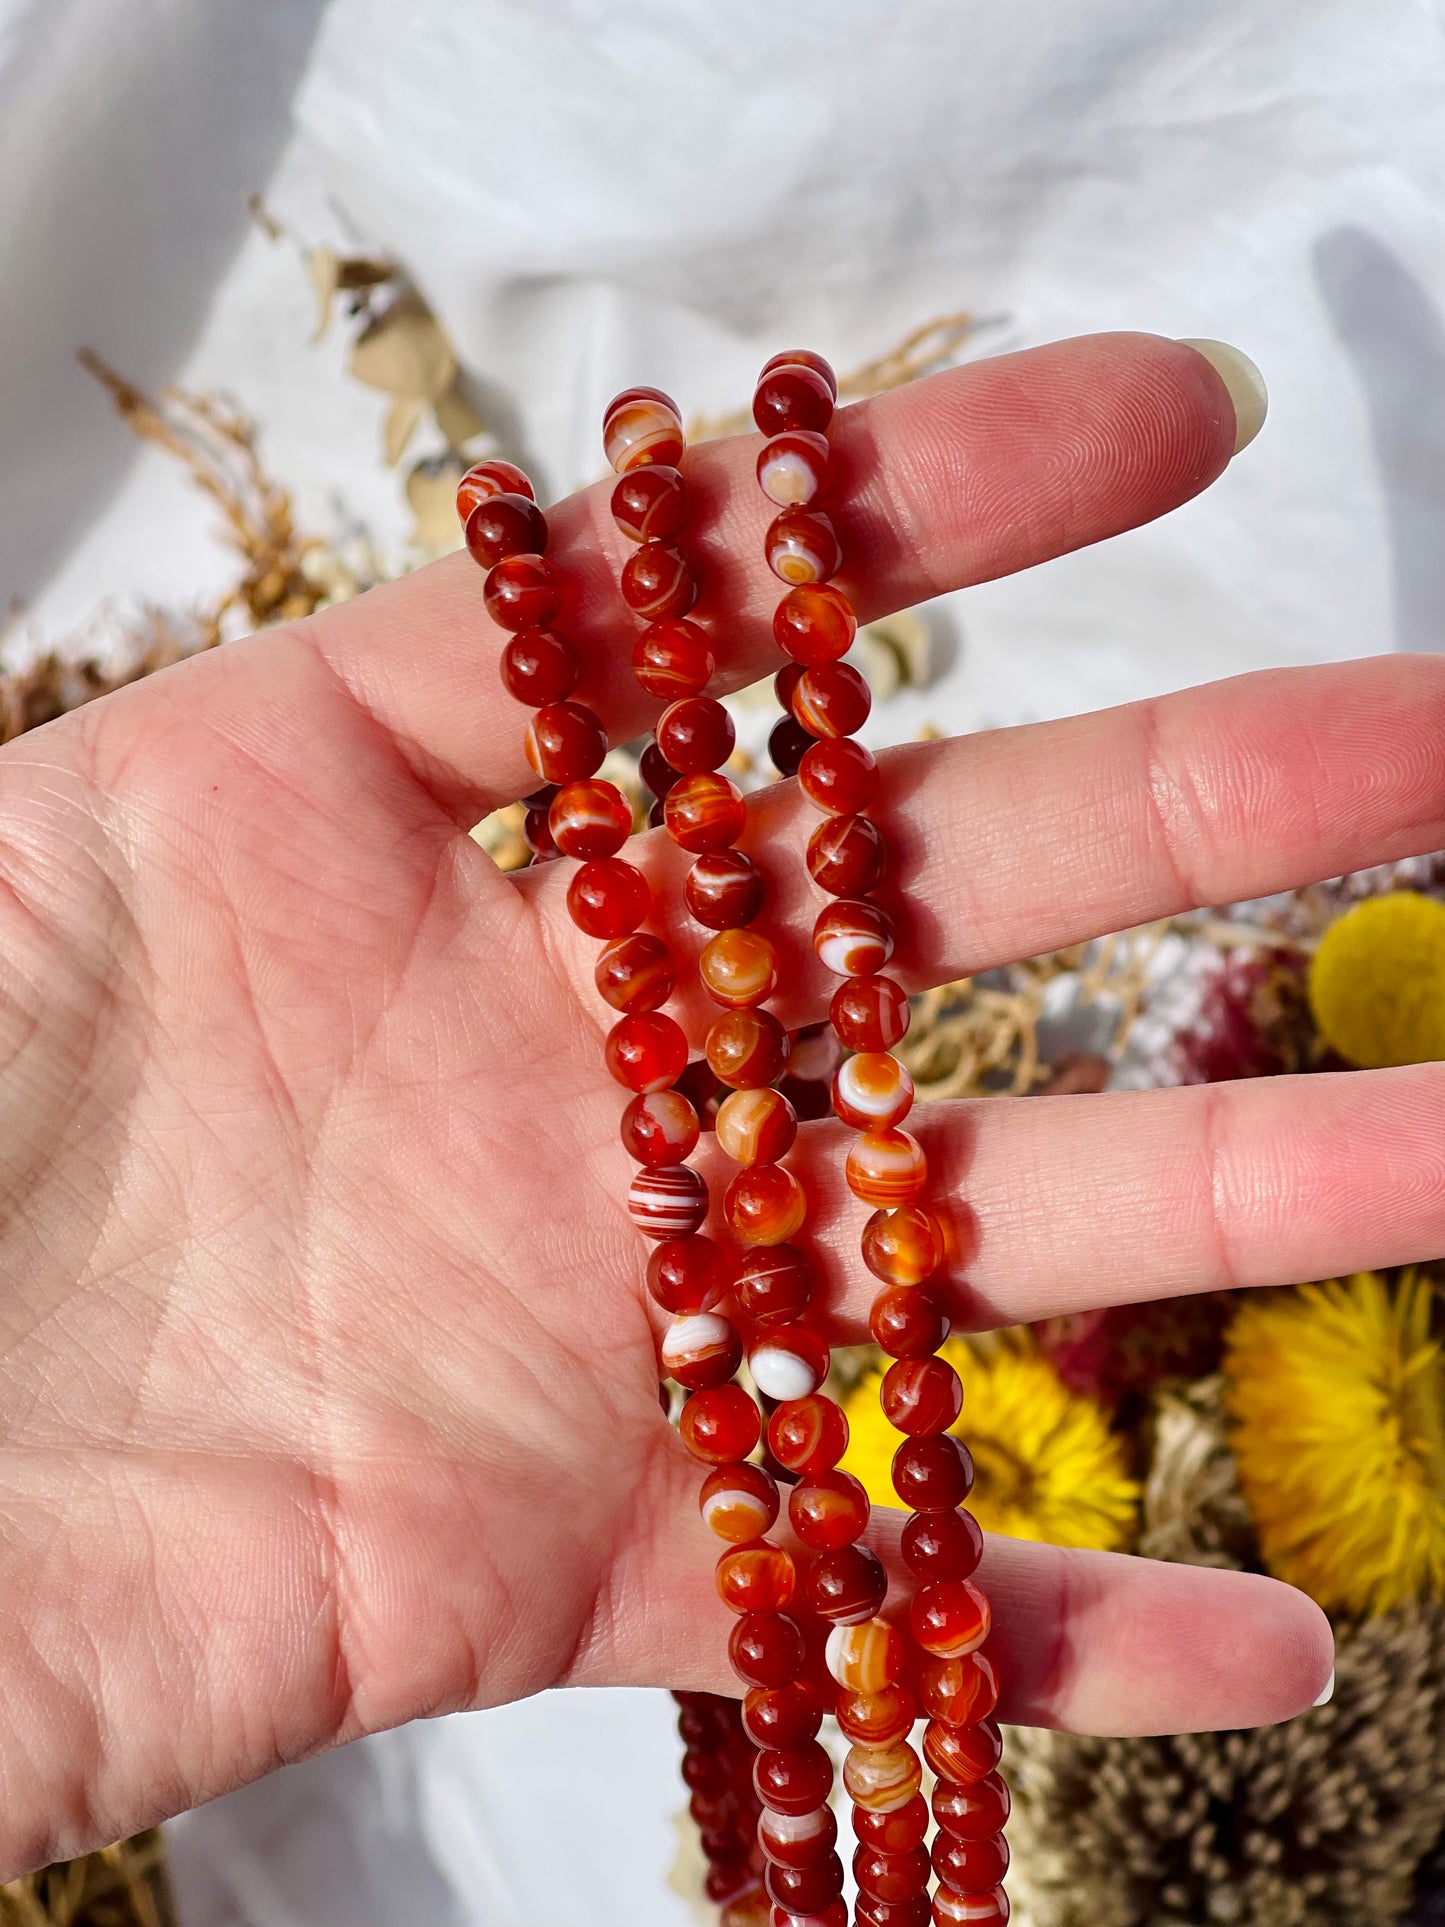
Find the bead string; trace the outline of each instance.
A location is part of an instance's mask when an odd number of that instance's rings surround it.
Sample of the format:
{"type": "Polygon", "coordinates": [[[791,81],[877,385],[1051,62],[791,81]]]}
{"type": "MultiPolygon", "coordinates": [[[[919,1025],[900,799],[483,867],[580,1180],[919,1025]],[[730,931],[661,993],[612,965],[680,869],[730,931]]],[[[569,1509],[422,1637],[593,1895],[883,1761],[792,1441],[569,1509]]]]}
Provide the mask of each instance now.
{"type": "MultiPolygon", "coordinates": [[[[877,762],[853,737],[870,712],[868,685],[842,658],[857,627],[851,606],[829,582],[842,556],[830,519],[815,506],[829,482],[833,373],[820,358],[800,352],[767,363],[755,392],[754,419],[769,439],[758,457],[759,484],[781,510],[765,537],[768,563],[791,588],[775,615],[774,636],[791,660],[777,680],[799,733],[812,739],[798,759],[799,785],[824,818],[808,843],[807,864],[814,883],[832,899],[816,918],[812,940],[820,960],[843,979],[829,1013],[840,1043],[854,1052],[833,1077],[833,1110],[860,1133],[844,1165],[849,1190],[876,1210],[861,1234],[864,1263],[884,1283],[869,1316],[874,1341],[894,1359],[880,1390],[885,1416],[903,1436],[892,1465],[894,1488],[913,1514],[903,1532],[903,1556],[919,1585],[908,1616],[913,1639],[927,1657],[918,1674],[918,1695],[929,1718],[922,1749],[938,1780],[932,1807],[940,1828],[930,1861],[942,1884],[932,1900],[933,1921],[999,1927],[1009,1916],[1001,1882],[1009,1856],[1000,1832],[1009,1807],[1006,1786],[994,1771],[1000,1757],[997,1674],[981,1648],[991,1627],[988,1600],[971,1578],[981,1556],[983,1536],[961,1504],[972,1485],[972,1460],[950,1431],[963,1406],[959,1374],[936,1354],[950,1327],[941,1300],[926,1282],[944,1260],[943,1228],[918,1200],[928,1182],[926,1153],[901,1125],[915,1098],[911,1076],[890,1051],[907,1029],[908,1005],[900,986],[881,974],[894,950],[893,922],[871,898],[887,866],[884,838],[867,811],[879,789],[877,762]]],[[[930,1866],[917,1756],[907,1741],[917,1706],[891,1660],[839,1703],[839,1724],[854,1742],[843,1776],[856,1805],[858,1918],[867,1927],[925,1927],[930,1866]]],[[[843,1654],[829,1639],[829,1665],[845,1687],[843,1654]]]]}

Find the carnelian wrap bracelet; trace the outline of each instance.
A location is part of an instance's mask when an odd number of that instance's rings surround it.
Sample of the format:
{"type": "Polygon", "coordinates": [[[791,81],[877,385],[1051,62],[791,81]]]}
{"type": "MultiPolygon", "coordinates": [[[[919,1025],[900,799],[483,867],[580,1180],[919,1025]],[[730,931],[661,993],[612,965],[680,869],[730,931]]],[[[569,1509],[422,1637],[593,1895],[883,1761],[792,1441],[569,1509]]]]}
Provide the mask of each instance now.
{"type": "Polygon", "coordinates": [[[962,1406],[958,1376],[936,1353],[949,1324],[930,1277],[945,1261],[943,1226],[918,1200],[928,1179],[923,1147],[899,1126],[913,1100],[908,1072],[889,1052],[908,1028],[907,997],[882,971],[893,951],[893,921],[873,898],[887,871],[883,836],[868,814],[880,785],[876,762],[853,738],[871,706],[866,682],[843,658],[857,630],[852,608],[832,583],[842,552],[827,510],[836,383],[826,361],[799,350],[770,360],[755,392],[759,483],[779,511],[766,533],[766,560],[786,586],[773,631],[789,660],[775,681],[786,714],[769,741],[774,762],[824,815],[806,852],[810,876],[831,898],[813,932],[819,960],[844,979],[829,1012],[839,1045],[852,1052],[832,1078],[833,1110],[861,1132],[845,1163],[849,1190],[875,1209],[861,1233],[864,1263],[883,1283],[869,1323],[893,1363],[881,1389],[886,1416],[904,1435],[892,1467],[898,1496],[911,1508],[902,1553],[919,1586],[903,1629],[882,1616],[888,1576],[861,1540],[870,1514],[863,1485],[838,1467],[849,1437],[843,1411],[823,1392],[830,1352],[810,1316],[815,1271],[797,1242],[809,1213],[805,1188],[785,1163],[799,1120],[782,1089],[790,1038],[767,1004],[778,983],[777,950],[757,924],[765,904],[762,874],[737,845],[748,821],[744,797],[724,773],[735,739],[728,710],[705,692],[716,663],[708,632],[691,617],[698,586],[679,538],[689,518],[680,411],[660,390],[630,388],[608,405],[602,439],[615,473],[612,517],[634,546],[621,572],[621,597],[642,623],[631,658],[640,686],[666,703],[640,768],[670,839],[692,856],[682,900],[705,932],[697,978],[719,1009],[691,1072],[685,1031],[661,1009],[678,988],[678,963],[667,943],[642,928],[654,904],[646,877],[619,857],[633,821],[626,797],[598,774],[608,745],[599,717],[571,697],[580,668],[572,645],[552,628],[563,598],[530,482],[510,462],[481,462],[464,476],[457,498],[469,552],[486,570],[487,611],[511,635],[501,662],[507,692],[531,707],[526,756],[544,786],[528,798],[527,841],[537,857],[576,859],[566,898],[574,924],[600,941],[596,988],[618,1016],[604,1044],[608,1071],[633,1094],[621,1117],[622,1142],[639,1167],[628,1191],[629,1215],[652,1244],[646,1287],[670,1320],[661,1345],[662,1371],[684,1390],[678,1432],[707,1470],[698,1498],[704,1522],[724,1544],[715,1582],[736,1620],[727,1648],[745,1700],[678,1693],[684,1776],[724,1927],[846,1927],[829,1755],[816,1736],[828,1710],[852,1744],[842,1776],[853,1803],[859,1921],[870,1927],[1006,1922],[1003,1785],[985,1597],[971,1579],[983,1542],[967,1511],[972,1462],[951,1431],[962,1406]],[[705,1236],[709,1189],[689,1162],[706,1122],[735,1166],[720,1212],[734,1249],[705,1236]],[[908,1742],[921,1701],[938,1828],[930,1863],[921,1761],[908,1742]],[[767,1537],[780,1516],[779,1477],[789,1479],[788,1519],[802,1554],[767,1537]],[[689,1097],[701,1073],[729,1090],[712,1117],[689,1097]],[[736,1378],[745,1350],[765,1414],[736,1378]],[[827,1673],[815,1662],[821,1621],[827,1673]]]}

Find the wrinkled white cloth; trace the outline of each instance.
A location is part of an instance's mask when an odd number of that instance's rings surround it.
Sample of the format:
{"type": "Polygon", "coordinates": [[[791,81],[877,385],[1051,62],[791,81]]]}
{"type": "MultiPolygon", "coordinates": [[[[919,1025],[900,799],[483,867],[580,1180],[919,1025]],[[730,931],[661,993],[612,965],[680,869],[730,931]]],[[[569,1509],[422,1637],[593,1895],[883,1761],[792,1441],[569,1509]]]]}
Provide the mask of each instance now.
{"type": "MultiPolygon", "coordinates": [[[[760,353],[804,340],[848,367],[935,314],[966,307],[991,319],[978,353],[1114,326],[1234,340],[1261,364],[1272,394],[1265,432],[1208,495],[1148,530],[952,600],[961,643],[943,680],[877,711],[873,739],[1062,713],[1252,667],[1439,646],[1445,593],[1445,157],[1441,7],[1432,0],[1319,0],[1310,8],[1262,8],[1253,0],[1096,0],[1092,6],[972,0],[480,0],[248,0],[244,8],[180,0],[0,0],[0,596],[24,598],[38,633],[65,631],[106,596],[197,595],[226,570],[201,509],[158,455],[136,453],[72,362],[86,341],[138,379],[226,387],[266,424],[268,456],[314,524],[342,499],[395,542],[407,520],[375,457],[381,404],[341,378],[339,337],[309,348],[310,301],[292,256],[244,225],[243,193],[254,186],[305,236],[359,242],[402,259],[553,490],[598,473],[598,409],[624,381],[661,381],[693,412],[745,403],[760,353]]],[[[398,1922],[681,1927],[688,1911],[665,1887],[675,1750],[660,1695],[551,1695],[527,1707],[422,1727],[298,1769],[193,1816],[173,1830],[186,1927],[398,1922]]]]}

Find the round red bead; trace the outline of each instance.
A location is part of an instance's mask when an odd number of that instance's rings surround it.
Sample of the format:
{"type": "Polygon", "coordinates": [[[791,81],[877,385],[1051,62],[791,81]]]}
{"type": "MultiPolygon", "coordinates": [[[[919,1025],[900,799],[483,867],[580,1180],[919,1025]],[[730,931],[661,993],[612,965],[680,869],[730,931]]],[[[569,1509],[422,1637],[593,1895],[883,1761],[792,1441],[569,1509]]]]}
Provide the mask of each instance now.
{"type": "Polygon", "coordinates": [[[752,411],[756,427],[769,437],[796,430],[822,432],[827,428],[834,410],[834,391],[818,369],[808,363],[779,362],[769,368],[760,378],[754,395],[752,411]]]}
{"type": "Polygon", "coordinates": [[[866,811],[876,797],[880,778],[877,763],[869,751],[853,739],[844,737],[816,742],[806,753],[799,767],[799,779],[805,794],[816,807],[830,814],[854,814],[866,811]]]}
{"type": "Polygon", "coordinates": [[[914,1697],[905,1685],[894,1683],[869,1693],[840,1688],[835,1711],[840,1731],[854,1744],[874,1748],[890,1746],[908,1738],[918,1713],[914,1697]]]}
{"type": "Polygon", "coordinates": [[[869,1270],[888,1283],[915,1286],[934,1274],[945,1256],[943,1229],[931,1213],[916,1204],[877,1211],[866,1223],[862,1236],[862,1255],[869,1270]]]}
{"type": "Polygon", "coordinates": [[[554,798],[549,810],[549,826],[556,845],[565,855],[582,861],[614,855],[629,838],[632,828],[632,809],[616,785],[602,780],[590,779],[566,784],[554,798]]]}
{"type": "Polygon", "coordinates": [[[653,540],[667,541],[681,531],[687,516],[687,491],[682,475],[675,467],[658,464],[633,468],[624,473],[613,488],[610,500],[611,511],[617,527],[632,540],[639,543],[653,540]]]}
{"type": "Polygon", "coordinates": [[[726,778],[713,772],[700,772],[681,777],[664,801],[664,820],[669,834],[680,847],[694,854],[721,850],[735,843],[746,825],[746,806],[740,791],[726,778]]]}
{"type": "Polygon", "coordinates": [[[931,1719],[924,1730],[923,1748],[926,1759],[938,1777],[963,1785],[982,1779],[995,1770],[1002,1755],[1002,1741],[997,1724],[990,1718],[970,1727],[954,1727],[931,1719]]]}
{"type": "MultiPolygon", "coordinates": [[[[817,1741],[808,1741],[785,1750],[766,1748],[758,1754],[753,1773],[756,1793],[764,1805],[782,1813],[809,1813],[825,1803],[832,1784],[832,1759],[817,1741]]],[[[796,1672],[803,1659],[803,1639],[791,1620],[781,1622],[792,1631],[797,1662],[792,1671],[796,1672]]],[[[730,1644],[736,1644],[750,1622],[744,1618],[734,1629],[730,1644]]],[[[783,1685],[783,1679],[755,1683],[783,1685]]]]}
{"type": "Polygon", "coordinates": [[[754,1688],[743,1700],[742,1723],[747,1734],[758,1747],[787,1751],[795,1750],[816,1738],[824,1713],[823,1699],[812,1685],[796,1679],[775,1688],[754,1688]]]}
{"type": "Polygon", "coordinates": [[[787,1064],[788,1042],[786,1031],[770,1011],[753,1008],[724,1012],[709,1029],[705,1045],[707,1062],[719,1081],[735,1089],[756,1088],[773,1083],[787,1064]]]}
{"type": "Polygon", "coordinates": [[[639,385],[619,392],[604,411],[603,438],[607,460],[619,475],[639,466],[657,465],[675,467],[684,450],[684,437],[678,406],[663,390],[639,385]]]}
{"type": "Polygon", "coordinates": [[[759,451],[756,466],[757,479],[764,494],[781,508],[808,507],[824,493],[829,479],[830,453],[826,437],[814,431],[790,431],[770,439],[759,451]]]}
{"type": "Polygon", "coordinates": [[[763,902],[763,880],[753,861],[739,851],[731,848],[698,856],[684,882],[684,900],[689,913],[695,920],[709,929],[720,930],[745,927],[756,918],[763,902]]]}
{"type": "Polygon", "coordinates": [[[803,1815],[785,1815],[768,1808],[763,1809],[758,1822],[758,1840],[769,1860],[780,1866],[801,1867],[811,1865],[833,1853],[837,1837],[837,1824],[831,1809],[825,1805],[803,1815]]]}
{"type": "Polygon", "coordinates": [[[674,1319],[663,1338],[660,1353],[663,1371],[680,1385],[693,1391],[721,1385],[733,1377],[741,1361],[741,1345],[737,1333],[729,1321],[715,1311],[674,1319]]]}
{"type": "Polygon", "coordinates": [[[880,1207],[898,1207],[914,1199],[927,1183],[927,1159],[922,1147],[910,1133],[894,1127],[860,1133],[850,1148],[844,1165],[847,1187],[863,1202],[880,1207]]]}
{"type": "Polygon", "coordinates": [[[856,638],[857,620],[851,605],[843,593],[827,583],[796,586],[783,597],[774,614],[773,631],[776,642],[796,663],[807,665],[830,663],[844,656],[856,638]]]}
{"type": "Polygon", "coordinates": [[[642,782],[655,798],[663,799],[676,781],[678,772],[669,765],[655,741],[650,741],[644,747],[639,758],[638,773],[642,782]]]}
{"type": "Polygon", "coordinates": [[[998,1834],[1007,1822],[1011,1808],[1011,1797],[1007,1784],[998,1774],[992,1773],[971,1783],[954,1783],[941,1779],[933,1790],[932,1803],[933,1816],[944,1831],[961,1839],[982,1840],[998,1834]]]}
{"type": "Polygon", "coordinates": [[[791,586],[827,583],[841,565],[843,551],[829,516],[815,509],[785,509],[773,521],[765,535],[763,554],[774,574],[791,586]]]}
{"type": "Polygon", "coordinates": [[[699,1509],[704,1522],[717,1536],[730,1543],[749,1543],[761,1537],[775,1523],[779,1509],[779,1495],[776,1483],[766,1469],[750,1463],[741,1462],[718,1467],[704,1479],[699,1496],[699,1509]]]}
{"type": "Polygon", "coordinates": [[[859,1544],[851,1544],[823,1554],[813,1562],[808,1575],[807,1588],[809,1603],[820,1616],[831,1623],[853,1625],[869,1620],[880,1610],[887,1593],[887,1576],[882,1564],[872,1552],[859,1544]]]}
{"type": "Polygon", "coordinates": [[[464,528],[465,543],[472,557],[482,566],[489,569],[508,557],[519,554],[541,554],[547,546],[548,532],[545,517],[530,496],[514,493],[498,493],[479,503],[467,516],[464,528]]]}
{"type": "Polygon", "coordinates": [[[815,1394],[779,1405],[768,1420],[767,1434],[769,1447],[775,1459],[788,1470],[801,1474],[816,1475],[835,1468],[847,1448],[849,1432],[846,1416],[832,1399],[815,1394]]]}
{"type": "Polygon", "coordinates": [[[932,1852],[932,1865],[938,1876],[947,1886],[966,1894],[982,1893],[1000,1884],[1009,1866],[1008,1844],[1001,1836],[975,1841],[965,1840],[942,1831],[935,1840],[932,1852]]]}
{"type": "Polygon", "coordinates": [[[808,367],[824,381],[832,398],[836,401],[838,394],[838,384],[836,375],[830,363],[821,355],[810,349],[793,349],[778,352],[765,363],[759,377],[760,382],[777,369],[796,366],[808,367]]]}
{"type": "Polygon", "coordinates": [[[866,896],[880,881],[884,866],[885,849],[880,832],[871,819],[860,815],[827,816],[812,833],[807,848],[806,862],[813,881],[830,895],[841,897],[866,896]]]}
{"type": "Polygon", "coordinates": [[[768,757],[782,778],[788,778],[798,774],[803,757],[817,740],[790,715],[785,715],[773,726],[768,739],[768,757]]]}
{"type": "Polygon", "coordinates": [[[675,972],[670,952],[661,939],[648,934],[635,932],[611,941],[600,953],[595,967],[594,978],[599,993],[612,1008],[628,1014],[648,1012],[657,1008],[671,996],[675,987],[675,972]]]}
{"type": "Polygon", "coordinates": [[[796,1587],[796,1570],[791,1556],[781,1548],[764,1540],[728,1551],[720,1556],[716,1569],[716,1585],[723,1603],[736,1613],[780,1613],[788,1606],[796,1587]]]}
{"type": "Polygon", "coordinates": [[[537,807],[528,810],[524,819],[523,833],[525,840],[535,859],[541,861],[550,860],[560,855],[550,830],[547,810],[537,807]]]}
{"type": "Polygon", "coordinates": [[[839,1897],[843,1886],[843,1867],[836,1853],[830,1852],[818,1861],[803,1867],[791,1867],[769,1862],[764,1875],[765,1890],[775,1903],[804,1918],[816,1918],[820,1911],[839,1897]]]}
{"type": "Polygon", "coordinates": [[[797,1118],[794,1108],[787,1098],[775,1090],[764,1088],[734,1091],[720,1106],[714,1123],[718,1141],[725,1153],[737,1163],[746,1166],[774,1163],[792,1147],[796,1136],[797,1118]]]}
{"type": "Polygon", "coordinates": [[[598,718],[590,708],[572,701],[545,704],[529,721],[524,740],[524,750],[529,766],[549,783],[563,785],[578,782],[595,774],[607,752],[607,737],[598,718]]]}
{"type": "Polygon", "coordinates": [[[629,1155],[642,1165],[651,1167],[680,1164],[697,1148],[699,1125],[695,1110],[686,1097],[673,1088],[657,1092],[639,1094],[624,1108],[620,1126],[622,1142],[629,1155]]]}
{"type": "Polygon", "coordinates": [[[724,1195],[723,1208],[727,1224],[739,1242],[750,1245],[773,1245],[790,1240],[806,1220],[807,1197],[796,1174],[781,1164],[762,1164],[744,1168],[731,1180],[724,1195]]]}
{"type": "Polygon", "coordinates": [[[948,1433],[907,1439],[895,1450],[891,1470],[893,1487],[904,1504],[918,1511],[952,1511],[967,1498],[973,1483],[973,1464],[966,1447],[954,1435],[948,1433]]]}
{"type": "Polygon", "coordinates": [[[738,1385],[726,1384],[693,1393],[684,1404],[679,1418],[679,1434],[694,1456],[714,1466],[745,1460],[758,1443],[761,1433],[761,1421],[755,1401],[738,1385]]]}
{"type": "Polygon", "coordinates": [[[621,572],[620,585],[623,599],[634,612],[647,621],[654,622],[675,619],[686,615],[697,599],[697,585],[686,557],[676,548],[663,542],[645,542],[628,557],[621,572]]]}
{"type": "Polygon", "coordinates": [[[866,900],[840,899],[823,907],[814,922],[813,943],[818,958],[831,972],[847,978],[874,976],[888,963],[894,948],[892,921],[878,906],[866,900]]]}
{"type": "Polygon", "coordinates": [[[888,1853],[860,1845],[854,1856],[854,1874],[861,1892],[892,1903],[906,1902],[925,1892],[930,1878],[929,1854],[921,1845],[902,1853],[888,1853]]]}
{"type": "Polygon", "coordinates": [[[651,623],[638,636],[632,655],[633,675],[646,692],[660,699],[672,700],[702,692],[715,672],[715,657],[705,632],[688,620],[664,620],[651,623]]]}
{"type": "Polygon", "coordinates": [[[955,1510],[918,1512],[904,1525],[901,1541],[901,1551],[907,1565],[920,1584],[969,1578],[980,1562],[984,1544],[982,1531],[972,1514],[955,1510]]]}
{"type": "Polygon", "coordinates": [[[717,1245],[705,1236],[695,1234],[684,1239],[660,1242],[649,1256],[646,1275],[649,1292],[657,1303],[673,1315],[685,1315],[712,1310],[724,1297],[731,1281],[731,1265],[717,1245]]]}
{"type": "Polygon", "coordinates": [[[866,1529],[871,1511],[866,1489],[853,1474],[837,1469],[815,1473],[794,1485],[788,1499],[789,1520],[798,1538],[812,1549],[830,1551],[854,1544],[866,1529]]]}
{"type": "Polygon", "coordinates": [[[924,1842],[928,1830],[929,1808],[920,1793],[903,1805],[886,1811],[874,1812],[864,1808],[855,1808],[853,1814],[853,1829],[859,1841],[882,1852],[893,1853],[906,1853],[924,1842]]]}
{"type": "Polygon", "coordinates": [[[922,1360],[935,1352],[949,1333],[949,1321],[936,1297],[925,1285],[891,1286],[875,1298],[869,1316],[870,1333],[881,1350],[896,1359],[922,1360]]]}
{"type": "Polygon", "coordinates": [[[911,1899],[900,1901],[887,1901],[860,1890],[855,1916],[857,1927],[930,1927],[933,1919],[931,1904],[926,1891],[917,1894],[911,1899]]]}
{"type": "Polygon", "coordinates": [[[812,1297],[813,1277],[808,1260],[791,1244],[783,1242],[750,1250],[740,1268],[734,1286],[738,1301],[754,1323],[763,1328],[793,1321],[807,1310],[812,1297]]]}
{"type": "Polygon", "coordinates": [[[874,1052],[890,1050],[908,1032],[909,1008],[905,993],[891,978],[876,976],[849,980],[836,989],[830,1004],[830,1020],[841,1043],[850,1050],[874,1052]]]}
{"type": "Polygon", "coordinates": [[[865,722],[871,710],[871,694],[868,684],[859,671],[845,661],[807,667],[792,694],[792,709],[798,721],[817,738],[839,738],[853,735],[865,722]]]}
{"type": "Polygon", "coordinates": [[[884,1376],[879,1397],[885,1417],[895,1429],[915,1437],[945,1432],[957,1421],[962,1409],[962,1386],[957,1371],[947,1361],[936,1357],[898,1359],[884,1376]]]}
{"type": "Polygon", "coordinates": [[[489,615],[500,627],[512,631],[547,626],[556,618],[561,606],[561,585],[553,570],[540,554],[513,554],[491,567],[484,584],[483,599],[489,615]]]}
{"type": "Polygon", "coordinates": [[[516,700],[536,707],[559,702],[569,696],[578,681],[579,667],[570,645],[552,630],[527,628],[512,636],[503,652],[501,670],[504,687],[516,700]]]}
{"type": "Polygon", "coordinates": [[[459,521],[464,525],[478,504],[499,494],[515,494],[530,500],[535,499],[532,483],[523,470],[506,460],[493,458],[474,465],[463,475],[458,485],[456,500],[459,521]]]}
{"type": "Polygon", "coordinates": [[[999,1683],[993,1663],[984,1652],[974,1651],[962,1656],[932,1659],[921,1669],[919,1683],[922,1702],[929,1716],[955,1726],[975,1724],[993,1715],[999,1698],[999,1683]]]}
{"type": "Polygon", "coordinates": [[[622,1018],[608,1033],[603,1051],[609,1072],[619,1083],[636,1092],[661,1091],[676,1082],[687,1063],[686,1035],[670,1017],[654,1012],[622,1018]]]}
{"type": "Polygon", "coordinates": [[[719,769],[732,754],[735,742],[735,730],[731,715],[722,703],[707,697],[688,697],[671,704],[657,721],[656,734],[658,748],[669,765],[681,775],[719,769]]]}
{"type": "Polygon", "coordinates": [[[916,1641],[927,1653],[946,1658],[959,1658],[975,1652],[987,1639],[991,1624],[991,1612],[986,1595],[970,1580],[926,1584],[915,1595],[910,1608],[910,1623],[916,1641]]]}
{"type": "Polygon", "coordinates": [[[633,1222],[646,1236],[661,1240],[674,1240],[685,1237],[699,1230],[707,1215],[708,1191],[701,1174],[685,1163],[643,1167],[632,1177],[627,1196],[628,1211],[633,1222]]]}
{"type": "Polygon", "coordinates": [[[586,934],[599,939],[615,939],[632,933],[648,914],[651,896],[645,878],[634,867],[614,857],[582,864],[570,880],[567,893],[567,908],[574,924],[586,934]]]}

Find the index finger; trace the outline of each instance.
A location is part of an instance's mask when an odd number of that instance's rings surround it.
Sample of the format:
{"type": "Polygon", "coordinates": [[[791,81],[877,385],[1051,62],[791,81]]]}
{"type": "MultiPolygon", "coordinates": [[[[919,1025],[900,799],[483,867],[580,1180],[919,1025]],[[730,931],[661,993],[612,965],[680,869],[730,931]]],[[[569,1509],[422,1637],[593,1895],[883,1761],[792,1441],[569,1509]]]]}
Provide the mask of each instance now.
{"type": "MultiPolygon", "coordinates": [[[[837,580],[865,622],[948,590],[1006,575],[1150,521],[1190,499],[1221,473],[1234,449],[1236,420],[1228,388],[1210,363],[1190,345],[1143,334],[1108,334],[1076,339],[957,368],[839,410],[830,435],[836,478],[829,505],[846,557],[837,580]]],[[[481,570],[460,553],[314,618],[300,628],[367,715],[388,732],[422,783],[464,824],[537,786],[520,752],[528,713],[499,686],[498,662],[507,637],[484,613],[481,570]]],[[[755,481],[758,436],[748,434],[693,447],[684,457],[693,515],[684,541],[701,586],[695,617],[714,633],[720,694],[781,666],[770,619],[784,589],[762,560],[763,535],[772,512],[755,481]]],[[[560,627],[576,644],[584,666],[576,697],[596,709],[614,743],[647,728],[662,705],[642,693],[630,672],[631,646],[640,625],[621,600],[617,577],[629,547],[607,510],[610,480],[575,494],[548,512],[551,546],[568,591],[560,627]]]]}

